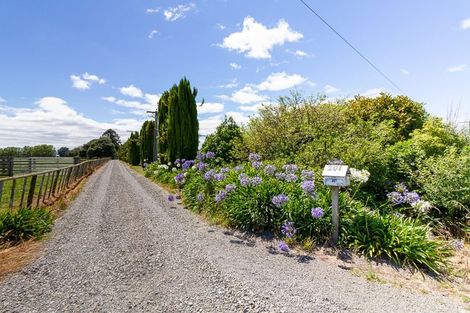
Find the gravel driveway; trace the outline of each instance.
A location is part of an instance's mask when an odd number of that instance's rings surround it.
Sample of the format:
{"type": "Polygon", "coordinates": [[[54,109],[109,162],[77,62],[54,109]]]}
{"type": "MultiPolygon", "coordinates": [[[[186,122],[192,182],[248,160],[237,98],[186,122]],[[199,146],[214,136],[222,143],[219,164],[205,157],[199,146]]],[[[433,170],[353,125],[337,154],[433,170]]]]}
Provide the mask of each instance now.
{"type": "Polygon", "coordinates": [[[258,237],[251,237],[207,224],[199,217],[178,205],[166,201],[166,192],[117,161],[111,161],[102,169],[90,177],[83,191],[64,215],[57,220],[51,238],[37,260],[20,272],[9,276],[0,285],[0,312],[395,312],[464,312],[463,308],[451,300],[443,297],[415,294],[388,286],[369,282],[331,264],[309,257],[289,256],[277,253],[275,241],[258,237]]]}

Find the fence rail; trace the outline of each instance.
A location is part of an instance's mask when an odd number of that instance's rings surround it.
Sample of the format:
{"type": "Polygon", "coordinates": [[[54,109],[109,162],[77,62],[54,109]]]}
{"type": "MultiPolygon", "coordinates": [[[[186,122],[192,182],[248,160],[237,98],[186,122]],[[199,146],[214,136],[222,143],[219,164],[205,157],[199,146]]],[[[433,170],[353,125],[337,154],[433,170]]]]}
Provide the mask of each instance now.
{"type": "Polygon", "coordinates": [[[12,209],[25,206],[33,208],[51,204],[69,190],[74,188],[83,178],[92,172],[97,168],[105,164],[110,159],[98,159],[86,161],[75,165],[65,167],[58,169],[11,177],[4,178],[0,178],[0,209],[4,208],[8,208],[12,209]]]}
{"type": "Polygon", "coordinates": [[[8,157],[0,157],[0,176],[13,176],[19,174],[38,172],[62,168],[71,165],[80,163],[80,159],[75,157],[30,157],[26,158],[8,157]]]}

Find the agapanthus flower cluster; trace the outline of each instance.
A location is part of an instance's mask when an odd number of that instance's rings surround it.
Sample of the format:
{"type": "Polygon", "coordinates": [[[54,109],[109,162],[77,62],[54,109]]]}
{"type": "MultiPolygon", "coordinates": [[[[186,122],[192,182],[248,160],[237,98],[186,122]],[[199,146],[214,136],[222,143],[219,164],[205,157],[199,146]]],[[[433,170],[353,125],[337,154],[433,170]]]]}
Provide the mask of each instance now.
{"type": "Polygon", "coordinates": [[[430,209],[431,205],[429,202],[421,200],[419,194],[413,191],[408,191],[407,187],[402,183],[395,186],[395,191],[391,192],[387,194],[388,199],[395,205],[408,204],[415,208],[420,212],[424,212],[430,209]]]}
{"type": "Polygon", "coordinates": [[[181,185],[183,184],[185,180],[184,175],[183,173],[181,173],[177,174],[174,178],[174,179],[176,183],[176,184],[181,185]]]}
{"type": "Polygon", "coordinates": [[[283,194],[279,194],[279,195],[273,197],[272,199],[272,203],[278,208],[282,207],[282,205],[289,201],[289,197],[283,194]]]}
{"type": "Polygon", "coordinates": [[[168,201],[172,202],[173,200],[174,202],[175,197],[174,199],[174,195],[170,194],[169,196],[168,194],[168,201]]]}
{"type": "Polygon", "coordinates": [[[205,158],[210,159],[215,157],[215,153],[211,151],[209,151],[205,154],[205,158]]]}
{"type": "Polygon", "coordinates": [[[251,164],[253,168],[258,169],[262,167],[263,166],[262,162],[258,161],[253,161],[251,164]]]}
{"type": "Polygon", "coordinates": [[[286,174],[284,173],[276,173],[275,176],[277,180],[284,180],[286,178],[286,174]]]}
{"type": "Polygon", "coordinates": [[[366,183],[369,179],[370,175],[370,172],[366,170],[359,170],[354,168],[350,168],[350,179],[355,182],[361,183],[362,184],[366,183]]]}
{"type": "Polygon", "coordinates": [[[215,170],[212,169],[210,170],[204,174],[204,179],[207,181],[209,181],[213,179],[216,174],[215,170]]]}
{"type": "Polygon", "coordinates": [[[227,195],[227,192],[224,190],[220,190],[217,194],[215,198],[215,201],[218,203],[225,199],[227,195]]]}
{"type": "Polygon", "coordinates": [[[287,252],[289,251],[289,247],[288,246],[284,241],[280,241],[278,245],[278,249],[283,252],[287,252]]]}
{"type": "Polygon", "coordinates": [[[258,154],[254,153],[250,153],[248,158],[250,162],[256,162],[254,161],[258,162],[261,161],[261,156],[258,154]]]}
{"type": "Polygon", "coordinates": [[[235,190],[236,189],[236,185],[234,184],[227,184],[225,188],[225,190],[229,193],[235,190]]]}
{"type": "Polygon", "coordinates": [[[194,161],[192,160],[185,160],[182,165],[183,172],[184,171],[185,171],[189,169],[193,164],[194,166],[194,161]]]}
{"type": "Polygon", "coordinates": [[[288,165],[284,165],[283,168],[287,175],[288,174],[293,174],[297,172],[298,168],[298,166],[294,164],[286,164],[288,165]]]}
{"type": "Polygon", "coordinates": [[[202,202],[204,198],[204,195],[201,193],[200,192],[197,196],[197,200],[200,202],[202,202]]]}
{"type": "Polygon", "coordinates": [[[302,181],[301,187],[305,194],[309,195],[310,196],[314,197],[316,196],[315,189],[315,185],[313,180],[307,180],[303,182],[302,181]]]}
{"type": "Polygon", "coordinates": [[[239,172],[243,170],[243,166],[239,165],[237,166],[235,166],[234,169],[235,172],[239,172]]]}
{"type": "Polygon", "coordinates": [[[218,173],[213,176],[213,177],[215,181],[223,181],[225,179],[225,175],[222,173],[218,173]]]}
{"type": "Polygon", "coordinates": [[[180,167],[181,165],[181,160],[180,159],[176,159],[174,162],[174,164],[176,167],[180,167]]]}
{"type": "Polygon", "coordinates": [[[205,159],[205,154],[204,154],[199,151],[197,151],[197,155],[196,156],[197,160],[201,161],[205,159]]]}
{"type": "Polygon", "coordinates": [[[220,173],[225,174],[229,172],[229,168],[225,167],[220,169],[220,173]]]}
{"type": "Polygon", "coordinates": [[[250,182],[252,186],[257,186],[261,184],[262,182],[262,178],[258,176],[253,176],[255,177],[251,178],[250,182]]]}
{"type": "Polygon", "coordinates": [[[294,226],[294,222],[290,221],[288,221],[284,223],[281,228],[281,233],[287,237],[290,238],[292,238],[295,234],[297,230],[296,229],[294,226]]]}
{"type": "Polygon", "coordinates": [[[298,176],[292,173],[290,173],[286,175],[284,179],[286,180],[284,181],[291,182],[296,182],[298,180],[298,176]]]}
{"type": "Polygon", "coordinates": [[[239,176],[239,181],[241,185],[246,187],[247,186],[250,184],[250,178],[245,173],[241,173],[239,176]]]}
{"type": "Polygon", "coordinates": [[[312,180],[314,179],[314,175],[313,171],[306,170],[302,170],[301,173],[301,178],[305,180],[312,180]]]}
{"type": "Polygon", "coordinates": [[[273,175],[276,171],[276,167],[273,165],[266,165],[264,169],[264,173],[267,175],[273,175]]]}
{"type": "Polygon", "coordinates": [[[312,217],[316,219],[320,219],[323,215],[324,213],[323,209],[319,207],[316,207],[311,209],[311,213],[312,217]]]}
{"type": "Polygon", "coordinates": [[[201,161],[197,164],[197,167],[198,171],[204,171],[205,167],[206,169],[206,164],[201,161]]]}

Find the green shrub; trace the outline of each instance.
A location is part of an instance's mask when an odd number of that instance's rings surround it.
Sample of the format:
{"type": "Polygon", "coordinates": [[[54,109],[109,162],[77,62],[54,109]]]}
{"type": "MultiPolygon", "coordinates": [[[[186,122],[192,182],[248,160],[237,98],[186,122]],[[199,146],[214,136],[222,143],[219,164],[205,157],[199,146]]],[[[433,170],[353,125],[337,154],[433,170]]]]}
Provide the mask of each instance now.
{"type": "Polygon", "coordinates": [[[439,240],[429,238],[431,231],[430,227],[422,224],[418,221],[392,214],[381,214],[377,211],[373,211],[365,207],[358,202],[351,201],[347,210],[343,210],[344,214],[341,223],[341,237],[340,241],[344,245],[362,253],[368,257],[387,257],[399,264],[406,266],[413,266],[417,268],[427,268],[435,273],[439,273],[446,269],[447,264],[446,259],[450,254],[449,249],[439,240]]]}
{"type": "Polygon", "coordinates": [[[38,239],[42,237],[42,235],[50,231],[53,223],[53,215],[49,209],[45,208],[38,208],[34,209],[26,208],[21,208],[13,210],[4,210],[0,211],[0,243],[11,242],[15,243],[34,238],[38,239]]]}

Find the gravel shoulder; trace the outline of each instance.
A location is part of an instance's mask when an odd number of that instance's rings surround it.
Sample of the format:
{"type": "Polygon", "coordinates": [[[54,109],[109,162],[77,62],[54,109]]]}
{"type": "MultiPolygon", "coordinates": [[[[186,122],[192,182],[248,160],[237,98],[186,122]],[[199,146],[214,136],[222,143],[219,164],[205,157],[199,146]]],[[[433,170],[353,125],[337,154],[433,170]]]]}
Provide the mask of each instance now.
{"type": "Polygon", "coordinates": [[[82,192],[63,216],[57,220],[51,237],[38,259],[20,272],[10,275],[0,283],[0,312],[466,312],[460,303],[440,295],[424,295],[367,281],[322,260],[295,254],[286,255],[277,253],[276,242],[268,238],[247,235],[211,225],[181,206],[166,200],[166,192],[118,161],[111,161],[101,170],[91,176],[82,192]]]}

